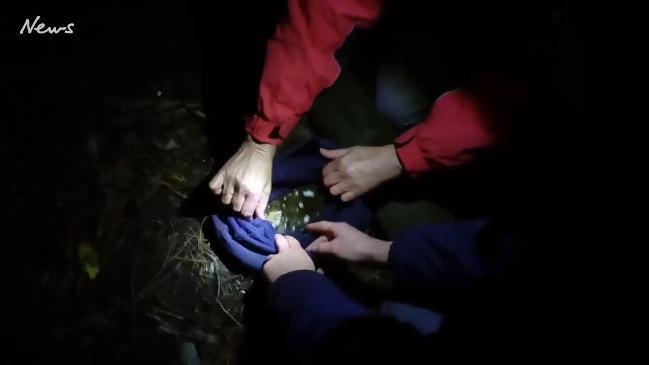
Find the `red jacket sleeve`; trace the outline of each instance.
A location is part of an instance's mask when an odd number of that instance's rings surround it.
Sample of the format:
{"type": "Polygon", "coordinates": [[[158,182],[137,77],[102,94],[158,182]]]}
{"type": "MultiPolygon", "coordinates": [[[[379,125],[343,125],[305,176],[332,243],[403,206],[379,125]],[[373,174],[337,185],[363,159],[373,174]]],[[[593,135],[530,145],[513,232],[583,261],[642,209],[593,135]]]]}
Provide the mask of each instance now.
{"type": "Polygon", "coordinates": [[[405,170],[412,174],[419,174],[430,170],[457,166],[473,160],[477,152],[497,145],[502,142],[510,127],[508,125],[523,105],[524,95],[522,88],[511,80],[484,77],[458,89],[445,93],[437,99],[425,120],[404,133],[394,142],[397,154],[405,170]]]}
{"type": "Polygon", "coordinates": [[[310,108],[316,96],[325,88],[331,86],[339,74],[340,68],[334,56],[335,52],[343,43],[355,26],[368,26],[379,17],[381,6],[381,0],[288,0],[289,15],[287,19],[278,25],[274,35],[267,44],[266,59],[260,84],[257,113],[246,120],[246,131],[255,139],[263,143],[278,144],[289,135],[298,122],[300,116],[310,108]]]}

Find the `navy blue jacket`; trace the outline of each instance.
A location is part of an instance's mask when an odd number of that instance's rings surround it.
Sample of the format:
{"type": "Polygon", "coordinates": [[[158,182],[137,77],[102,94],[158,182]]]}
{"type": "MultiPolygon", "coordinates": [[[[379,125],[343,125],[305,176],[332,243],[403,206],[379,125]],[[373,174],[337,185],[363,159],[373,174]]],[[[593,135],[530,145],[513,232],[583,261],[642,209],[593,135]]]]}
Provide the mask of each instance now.
{"type": "MultiPolygon", "coordinates": [[[[482,220],[422,226],[409,231],[394,241],[389,253],[389,264],[394,272],[394,288],[405,300],[426,302],[430,297],[461,300],[462,294],[479,288],[485,283],[501,275],[507,265],[506,258],[513,256],[513,246],[511,240],[500,234],[490,234],[490,227],[482,220]]],[[[321,342],[331,333],[347,323],[374,316],[372,312],[346,295],[333,283],[323,275],[310,271],[296,271],[284,275],[269,287],[269,304],[278,316],[282,331],[293,352],[308,349],[321,342]]],[[[452,300],[443,300],[441,306],[451,306],[452,300]]]]}

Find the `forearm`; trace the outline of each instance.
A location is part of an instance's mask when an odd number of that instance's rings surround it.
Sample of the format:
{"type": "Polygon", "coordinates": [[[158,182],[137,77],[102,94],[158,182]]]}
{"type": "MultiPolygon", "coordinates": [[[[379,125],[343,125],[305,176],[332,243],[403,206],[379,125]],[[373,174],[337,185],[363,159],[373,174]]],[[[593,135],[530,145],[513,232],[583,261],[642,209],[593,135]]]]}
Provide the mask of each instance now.
{"type": "Polygon", "coordinates": [[[346,296],[332,283],[323,275],[310,271],[293,271],[282,276],[270,286],[268,300],[271,308],[277,317],[280,330],[286,341],[298,351],[308,348],[319,342],[327,332],[333,329],[339,324],[348,319],[361,317],[370,314],[368,310],[346,296]]]}
{"type": "Polygon", "coordinates": [[[335,52],[342,44],[354,27],[367,25],[375,20],[380,13],[381,1],[373,0],[288,0],[288,17],[278,27],[267,45],[266,58],[259,89],[258,111],[246,121],[246,130],[257,140],[271,144],[280,144],[293,130],[302,114],[308,110],[319,93],[334,82],[339,74],[340,68],[334,56],[335,52]]]}
{"type": "Polygon", "coordinates": [[[482,77],[458,89],[449,91],[438,98],[424,121],[412,128],[396,139],[395,144],[397,155],[405,170],[410,174],[419,174],[429,171],[457,167],[475,159],[477,152],[487,150],[504,143],[517,113],[521,111],[525,104],[525,94],[518,84],[511,80],[493,77],[482,77]]]}

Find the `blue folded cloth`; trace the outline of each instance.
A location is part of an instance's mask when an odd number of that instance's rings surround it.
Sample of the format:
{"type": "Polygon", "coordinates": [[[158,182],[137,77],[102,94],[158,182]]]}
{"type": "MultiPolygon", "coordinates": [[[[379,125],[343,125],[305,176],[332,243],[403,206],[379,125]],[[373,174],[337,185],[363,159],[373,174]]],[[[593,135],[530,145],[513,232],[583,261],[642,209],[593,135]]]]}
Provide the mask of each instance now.
{"type": "MultiPolygon", "coordinates": [[[[230,267],[235,271],[244,272],[256,272],[260,270],[269,255],[277,252],[274,240],[275,230],[269,221],[256,218],[248,219],[240,216],[228,208],[211,216],[218,242],[238,267],[230,267]]],[[[312,140],[304,145],[284,153],[276,158],[273,169],[273,190],[270,197],[271,201],[280,198],[292,189],[309,184],[322,184],[322,169],[329,160],[321,156],[319,151],[320,147],[329,149],[336,148],[333,143],[323,140],[312,140]]],[[[359,229],[364,230],[370,225],[371,213],[361,199],[356,199],[351,202],[343,203],[338,198],[328,197],[318,216],[313,217],[312,221],[323,220],[346,222],[359,229]]],[[[317,237],[303,229],[297,229],[294,231],[285,233],[294,237],[305,247],[317,237]]]]}
{"type": "Polygon", "coordinates": [[[235,261],[239,267],[231,268],[234,271],[259,271],[269,255],[277,252],[274,238],[275,230],[269,221],[258,219],[245,220],[241,218],[230,216],[224,219],[218,215],[212,215],[212,221],[214,225],[217,239],[224,249],[235,261]]]}

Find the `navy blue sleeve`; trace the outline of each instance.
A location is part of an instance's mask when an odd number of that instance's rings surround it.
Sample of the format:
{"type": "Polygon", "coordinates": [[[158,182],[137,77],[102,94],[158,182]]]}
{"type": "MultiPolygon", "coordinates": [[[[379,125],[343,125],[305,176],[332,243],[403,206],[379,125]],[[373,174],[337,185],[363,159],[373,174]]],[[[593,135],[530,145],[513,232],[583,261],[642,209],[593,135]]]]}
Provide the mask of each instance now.
{"type": "Polygon", "coordinates": [[[393,242],[389,254],[388,261],[394,272],[394,285],[396,292],[409,297],[435,296],[440,293],[444,295],[460,293],[483,284],[485,280],[503,269],[504,258],[511,255],[509,241],[503,237],[496,237],[485,240],[482,231],[486,229],[487,224],[485,220],[468,221],[420,226],[407,232],[393,242]]]}
{"type": "Polygon", "coordinates": [[[309,348],[321,341],[325,335],[345,321],[370,314],[370,311],[344,294],[326,277],[313,271],[302,270],[289,273],[282,276],[270,286],[268,299],[270,308],[277,317],[277,322],[289,346],[293,347],[293,351],[299,352],[309,348]]]}

